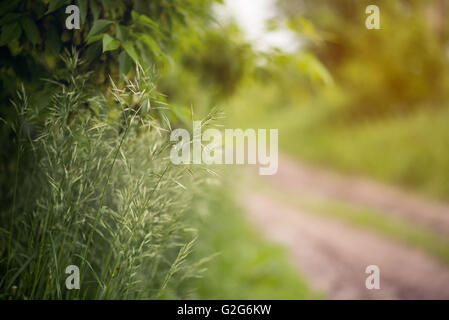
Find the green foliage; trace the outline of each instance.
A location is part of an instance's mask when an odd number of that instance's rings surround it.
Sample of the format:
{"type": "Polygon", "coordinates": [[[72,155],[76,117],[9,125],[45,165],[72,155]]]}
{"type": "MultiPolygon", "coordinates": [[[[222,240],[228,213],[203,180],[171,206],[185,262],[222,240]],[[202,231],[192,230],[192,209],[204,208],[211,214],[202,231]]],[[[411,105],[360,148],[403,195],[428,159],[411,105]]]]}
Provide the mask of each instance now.
{"type": "Polygon", "coordinates": [[[305,281],[297,272],[289,260],[285,251],[281,248],[264,240],[260,234],[253,229],[250,222],[246,220],[244,210],[237,205],[234,195],[226,191],[235,189],[235,179],[225,179],[225,184],[213,186],[201,196],[196,196],[192,211],[201,214],[201,219],[197,220],[200,241],[191,257],[197,261],[209,257],[205,263],[205,268],[198,279],[193,279],[193,287],[198,288],[192,293],[191,298],[208,299],[318,299],[319,295],[311,291],[305,281]]]}
{"type": "MultiPolygon", "coordinates": [[[[335,116],[340,116],[350,121],[356,121],[361,118],[381,117],[408,113],[417,108],[441,106],[448,98],[447,93],[449,86],[449,65],[447,60],[446,49],[449,39],[449,27],[444,16],[448,14],[448,7],[441,4],[441,0],[423,1],[403,1],[398,3],[386,0],[374,3],[380,8],[381,30],[366,30],[365,25],[365,8],[373,3],[369,1],[338,0],[330,2],[321,0],[317,1],[302,1],[278,0],[279,6],[284,15],[291,30],[297,32],[303,44],[317,56],[331,72],[346,100],[341,102],[340,109],[335,116]]],[[[326,101],[330,105],[336,105],[335,101],[326,101]]]]}
{"type": "Polygon", "coordinates": [[[202,86],[218,94],[218,96],[228,96],[235,92],[241,83],[247,72],[251,70],[254,58],[254,54],[251,49],[250,45],[244,42],[238,29],[234,26],[229,26],[222,28],[209,30],[197,43],[193,44],[189,51],[183,54],[181,58],[184,67],[191,72],[200,77],[202,86]]]}
{"type": "Polygon", "coordinates": [[[1,97],[3,101],[10,99],[19,83],[24,82],[27,88],[40,85],[38,79],[49,76],[65,66],[59,63],[59,54],[75,46],[82,59],[86,61],[82,71],[93,71],[90,80],[98,85],[107,85],[108,75],[117,80],[119,76],[125,76],[133,69],[130,61],[141,64],[146,68],[162,63],[166,58],[166,54],[175,43],[176,34],[186,27],[192,32],[195,19],[207,18],[209,7],[212,1],[207,0],[195,1],[191,0],[185,1],[176,0],[154,1],[81,0],[76,2],[80,9],[81,23],[81,30],[67,30],[64,22],[68,16],[64,10],[71,1],[55,0],[31,0],[27,1],[13,0],[0,4],[0,81],[4,89],[1,97]]]}
{"type": "Polygon", "coordinates": [[[224,107],[225,102],[251,79],[252,74],[257,56],[249,44],[243,38],[240,30],[234,25],[221,27],[214,23],[206,23],[201,31],[194,35],[190,34],[180,36],[177,48],[172,53],[170,57],[170,67],[165,69],[161,72],[159,87],[166,97],[168,103],[173,106],[173,110],[179,120],[187,118],[190,123],[190,106],[194,107],[195,113],[201,117],[206,116],[214,106],[224,107]]]}
{"type": "Polygon", "coordinates": [[[167,155],[171,147],[165,128],[160,126],[157,118],[158,106],[147,104],[155,94],[152,80],[139,71],[135,81],[129,81],[122,90],[112,85],[113,101],[106,101],[90,93],[88,86],[88,75],[76,75],[76,57],[66,60],[69,77],[55,81],[51,105],[43,125],[36,121],[36,111],[24,92],[20,94],[20,103],[16,104],[17,116],[14,122],[8,122],[15,134],[14,145],[18,150],[13,177],[1,175],[2,187],[10,183],[10,188],[1,194],[0,265],[2,276],[0,283],[0,299],[92,299],[161,298],[169,292],[178,297],[182,294],[182,279],[195,275],[195,270],[186,260],[194,242],[195,232],[186,227],[182,217],[191,202],[189,189],[199,177],[185,167],[172,165],[167,155]],[[65,287],[65,268],[72,264],[80,266],[81,289],[69,291],[65,287]],[[136,108],[131,107],[127,102],[130,96],[138,102],[136,108]]]}
{"type": "Polygon", "coordinates": [[[448,14],[448,6],[442,6],[443,1],[377,1],[381,14],[380,30],[366,30],[365,25],[365,8],[372,2],[344,0],[332,1],[300,1],[278,0],[281,17],[270,22],[272,28],[283,23],[297,33],[302,45],[301,51],[290,54],[269,54],[269,63],[256,69],[256,80],[241,90],[230,100],[228,112],[232,125],[243,127],[270,127],[279,129],[280,148],[316,165],[323,165],[349,173],[365,175],[434,197],[446,200],[449,194],[448,174],[449,142],[447,133],[449,68],[446,50],[449,40],[449,26],[444,16],[448,14]],[[312,53],[312,58],[300,58],[308,53],[312,53]]]}
{"type": "Polygon", "coordinates": [[[424,106],[402,117],[394,117],[353,122],[349,125],[347,121],[338,116],[339,109],[330,107],[327,101],[345,101],[345,96],[335,87],[325,88],[319,91],[320,95],[312,99],[305,99],[301,92],[295,97],[292,93],[288,99],[282,100],[278,88],[259,84],[252,86],[230,100],[228,111],[229,121],[233,126],[244,127],[279,128],[279,145],[282,150],[310,163],[328,167],[348,173],[364,175],[439,199],[446,200],[449,194],[448,172],[449,156],[448,150],[449,140],[447,125],[449,113],[447,104],[437,109],[424,106]]]}
{"type": "Polygon", "coordinates": [[[192,187],[200,178],[184,167],[173,167],[167,156],[171,145],[168,140],[171,119],[181,114],[170,111],[156,87],[155,74],[169,60],[168,54],[176,49],[178,36],[195,34],[196,22],[209,19],[210,0],[123,1],[109,0],[80,0],[75,3],[80,7],[81,30],[67,30],[65,8],[72,2],[64,0],[12,1],[0,4],[0,75],[2,108],[0,112],[2,145],[0,168],[1,207],[0,252],[0,268],[3,276],[0,282],[0,297],[4,299],[93,298],[107,299],[181,297],[186,291],[183,280],[195,274],[194,266],[186,260],[194,244],[195,232],[184,224],[182,217],[190,202],[192,187]],[[71,263],[81,267],[81,291],[67,291],[64,285],[64,268],[71,263]],[[19,99],[14,108],[7,108],[9,99],[16,100],[16,91],[20,86],[19,99]],[[72,57],[61,60],[59,55],[72,51],[72,57]],[[153,77],[144,76],[149,71],[153,77]]]}

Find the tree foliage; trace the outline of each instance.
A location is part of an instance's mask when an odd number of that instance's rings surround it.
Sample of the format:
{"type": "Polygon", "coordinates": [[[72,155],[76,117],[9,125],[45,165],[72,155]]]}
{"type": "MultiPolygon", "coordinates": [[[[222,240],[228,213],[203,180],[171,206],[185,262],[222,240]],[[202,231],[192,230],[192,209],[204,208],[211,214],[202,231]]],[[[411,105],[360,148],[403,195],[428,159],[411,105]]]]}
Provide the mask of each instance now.
{"type": "Polygon", "coordinates": [[[212,0],[169,0],[155,1],[133,0],[122,1],[116,0],[79,0],[75,2],[80,7],[81,28],[70,30],[66,28],[65,21],[68,16],[65,12],[66,7],[72,3],[67,0],[13,0],[1,3],[0,10],[0,82],[3,87],[2,100],[9,99],[19,83],[24,82],[27,87],[39,87],[38,79],[57,73],[64,67],[59,58],[60,53],[75,47],[79,53],[82,60],[86,61],[82,68],[83,72],[92,71],[90,81],[103,86],[110,76],[115,79],[128,74],[132,68],[133,63],[138,63],[146,67],[155,66],[167,59],[166,54],[174,46],[180,33],[194,30],[196,21],[207,18],[212,0]]]}
{"type": "Polygon", "coordinates": [[[442,106],[447,98],[447,91],[449,84],[446,48],[449,41],[449,25],[446,18],[449,8],[442,0],[422,1],[409,0],[405,1],[376,1],[376,5],[380,8],[380,30],[369,30],[365,28],[366,8],[372,2],[344,0],[333,1],[315,0],[292,1],[288,0],[278,0],[278,7],[288,22],[288,26],[298,34],[305,46],[317,56],[332,73],[345,97],[342,106],[349,117],[357,119],[407,113],[418,108],[425,108],[442,106]]]}
{"type": "Polygon", "coordinates": [[[194,187],[193,170],[171,164],[168,155],[171,145],[168,136],[171,126],[163,96],[157,89],[157,69],[170,60],[169,55],[177,46],[179,37],[194,32],[197,21],[207,19],[212,0],[169,0],[153,1],[77,0],[81,15],[81,29],[67,30],[65,8],[71,2],[63,0],[11,1],[0,4],[0,75],[2,108],[0,112],[0,199],[0,270],[3,276],[0,281],[0,299],[56,299],[91,298],[108,299],[178,297],[186,292],[181,280],[194,275],[195,265],[186,261],[196,233],[185,225],[181,216],[189,206],[191,194],[188,187],[194,187]],[[65,267],[72,264],[80,266],[81,290],[71,292],[64,287],[65,267]]]}

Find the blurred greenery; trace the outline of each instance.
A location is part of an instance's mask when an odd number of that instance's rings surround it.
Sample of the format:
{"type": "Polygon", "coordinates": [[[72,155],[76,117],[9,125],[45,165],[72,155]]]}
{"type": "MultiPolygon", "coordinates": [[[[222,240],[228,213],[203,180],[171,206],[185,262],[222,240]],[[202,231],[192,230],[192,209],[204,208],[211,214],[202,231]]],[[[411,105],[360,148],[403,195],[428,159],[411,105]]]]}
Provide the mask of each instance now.
{"type": "Polygon", "coordinates": [[[449,113],[448,94],[449,90],[449,60],[447,54],[449,43],[449,27],[447,21],[449,6],[441,1],[377,1],[381,14],[381,30],[369,30],[365,28],[365,8],[370,1],[300,1],[278,0],[279,16],[269,23],[271,28],[284,26],[296,33],[301,45],[300,51],[287,54],[274,51],[263,55],[269,57],[260,63],[252,78],[228,102],[229,123],[235,126],[278,128],[281,149],[303,160],[354,174],[362,174],[446,201],[449,195],[449,145],[447,125],[449,113]],[[308,67],[298,68],[298,62],[304,54],[310,56],[302,63],[308,67]]]}
{"type": "Polygon", "coordinates": [[[234,199],[222,191],[215,191],[193,201],[191,195],[203,192],[194,186],[204,180],[204,175],[188,168],[171,166],[166,153],[170,146],[167,133],[175,126],[187,126],[190,119],[208,113],[215,103],[227,101],[251,76],[255,54],[236,26],[229,25],[223,29],[212,22],[210,7],[214,1],[79,1],[82,29],[65,30],[65,8],[69,1],[15,1],[0,5],[1,144],[1,225],[0,268],[4,276],[0,281],[0,298],[5,299],[77,299],[184,298],[195,288],[199,298],[303,298],[312,297],[305,283],[296,273],[282,250],[264,241],[249,224],[242,222],[242,212],[233,204],[234,199]],[[71,291],[62,286],[65,266],[72,263],[81,267],[81,291],[71,291]],[[207,268],[201,281],[188,280],[198,274],[199,268],[207,268]],[[203,220],[198,214],[205,209],[212,214],[203,220]],[[191,114],[190,104],[195,104],[195,114],[191,114]],[[184,215],[188,207],[192,211],[188,218],[184,215]],[[189,258],[196,244],[196,253],[189,258]],[[192,238],[199,235],[197,243],[192,238]]]}
{"type": "MultiPolygon", "coordinates": [[[[296,52],[287,52],[275,48],[261,52],[255,49],[234,21],[216,22],[214,6],[219,0],[166,0],[156,1],[80,0],[81,30],[66,30],[65,25],[67,0],[47,0],[29,1],[11,0],[0,5],[0,104],[2,232],[3,241],[1,267],[9,279],[1,281],[3,297],[10,297],[10,285],[24,272],[18,291],[24,298],[32,290],[32,297],[62,297],[61,292],[55,294],[58,272],[40,278],[45,266],[34,261],[34,241],[40,241],[43,260],[58,270],[53,239],[64,238],[68,234],[60,214],[48,230],[34,216],[50,198],[46,213],[71,212],[86,232],[102,211],[103,192],[109,209],[118,217],[123,211],[115,195],[127,190],[132,194],[133,185],[149,168],[167,186],[177,185],[177,192],[166,191],[159,195],[157,209],[168,217],[161,226],[161,246],[153,253],[159,260],[149,263],[162,274],[134,292],[104,292],[106,297],[127,297],[270,298],[316,298],[280,248],[265,241],[243,218],[229,185],[203,187],[196,191],[193,202],[177,183],[162,174],[166,157],[152,168],[137,165],[143,151],[134,149],[142,134],[147,137],[144,143],[164,155],[167,132],[177,127],[190,127],[192,118],[201,119],[218,105],[228,114],[227,127],[279,128],[280,149],[302,160],[355,174],[361,174],[444,200],[449,197],[449,100],[449,6],[442,0],[375,1],[381,11],[381,30],[366,30],[365,24],[367,0],[277,0],[277,15],[267,23],[267,31],[286,28],[295,34],[300,45],[296,52]],[[184,234],[196,233],[180,222],[178,208],[189,209],[189,224],[198,228],[198,242],[188,264],[186,258],[193,247],[184,234]],[[72,184],[90,191],[86,212],[73,212],[72,184]],[[98,163],[90,169],[101,184],[91,185],[88,176],[83,176],[84,164],[74,162],[92,153],[98,163]],[[125,141],[128,154],[121,150],[121,139],[125,137],[134,117],[144,120],[132,129],[132,136],[125,141]],[[136,70],[146,70],[149,76],[142,91],[133,90],[141,84],[136,70]],[[20,88],[21,103],[27,107],[25,113],[10,106],[20,88]],[[204,268],[201,278],[184,282],[183,274],[197,275],[190,267],[204,268]],[[132,179],[127,183],[121,180],[121,172],[128,172],[132,179]],[[60,55],[71,56],[77,63],[65,63],[60,55]],[[106,192],[109,180],[121,182],[106,192]],[[22,183],[28,176],[38,180],[32,184],[22,183]],[[110,154],[116,154],[120,167],[112,170],[116,161],[110,154]],[[30,238],[17,231],[30,230],[30,238]],[[24,189],[36,195],[27,199],[24,189]],[[94,142],[110,149],[94,148],[94,142]],[[99,128],[109,128],[104,137],[99,128]],[[65,165],[72,166],[70,171],[64,171],[65,165]],[[76,141],[70,145],[65,137],[76,141]],[[102,170],[107,163],[111,171],[102,170]]],[[[321,207],[308,203],[313,210],[368,227],[426,250],[447,261],[446,244],[427,232],[404,224],[374,218],[374,213],[334,203],[321,207]]],[[[131,246],[127,252],[129,265],[116,280],[114,269],[99,270],[118,287],[137,269],[145,271],[131,246]]],[[[145,217],[147,190],[158,188],[145,175],[147,184],[139,184],[138,196],[124,199],[145,217]]],[[[110,259],[121,261],[120,246],[112,237],[103,239],[105,230],[93,228],[91,232],[111,250],[110,259]]],[[[99,226],[114,225],[109,229],[127,233],[118,223],[100,219],[99,226]]],[[[73,236],[76,250],[85,246],[86,235],[73,236]]],[[[93,268],[101,269],[102,256],[93,258],[93,268]]],[[[129,227],[135,217],[131,216],[119,222],[129,227]]],[[[101,282],[97,289],[85,295],[97,297],[101,289],[101,282]]],[[[144,272],[135,276],[144,282],[144,272]]],[[[141,228],[140,236],[152,229],[141,228]]]]}
{"type": "MultiPolygon", "coordinates": [[[[372,2],[347,0],[327,1],[305,0],[301,1],[277,0],[279,14],[269,22],[268,29],[287,28],[297,35],[301,47],[295,52],[284,52],[278,49],[257,53],[239,32],[222,32],[236,27],[232,24],[205,31],[208,36],[218,38],[211,44],[192,51],[196,61],[187,65],[178,65],[175,71],[162,79],[163,86],[170,88],[167,98],[171,103],[189,105],[194,104],[196,110],[208,110],[212,101],[224,106],[228,127],[257,128],[278,128],[281,151],[294,155],[297,159],[349,173],[368,176],[431,197],[447,201],[449,194],[449,132],[446,127],[449,117],[448,91],[449,87],[449,67],[447,51],[449,44],[449,6],[442,1],[377,1],[381,14],[381,30],[369,30],[365,29],[365,8],[372,2]],[[227,61],[227,71],[215,76],[218,69],[207,64],[207,57],[218,52],[213,47],[219,40],[233,43],[221,46],[219,61],[227,61]],[[232,90],[220,90],[221,85],[227,87],[228,73],[237,68],[242,69],[232,90]],[[237,47],[246,48],[251,52],[242,56],[230,49],[237,47]],[[204,54],[206,63],[201,64],[204,54]]],[[[444,261],[448,261],[447,239],[408,221],[391,219],[373,210],[339,202],[321,203],[284,194],[278,196],[281,201],[359,227],[367,229],[425,251],[444,261]]],[[[213,280],[219,272],[238,275],[240,269],[234,269],[224,253],[205,277],[200,293],[217,286],[222,291],[232,290],[213,280]]],[[[214,239],[220,239],[221,232],[217,228],[228,230],[229,222],[221,220],[216,227],[207,226],[205,234],[214,239]]],[[[210,247],[217,248],[224,246],[218,241],[210,247]]],[[[225,205],[216,203],[217,213],[225,205]]],[[[270,189],[271,197],[277,193],[270,189]]]]}
{"type": "Polygon", "coordinates": [[[199,236],[202,240],[195,250],[193,258],[210,257],[205,269],[192,286],[198,288],[192,293],[192,298],[207,299],[316,299],[323,297],[311,291],[305,281],[298,273],[290,261],[286,251],[278,245],[272,244],[265,240],[261,234],[254,229],[244,216],[243,211],[236,202],[235,196],[231,190],[235,189],[235,184],[229,185],[233,179],[226,179],[222,185],[216,185],[212,187],[200,197],[196,197],[192,211],[199,212],[201,218],[198,222],[199,236]]]}
{"type": "Polygon", "coordinates": [[[441,0],[422,1],[418,0],[396,1],[376,1],[376,5],[380,8],[381,30],[366,30],[365,25],[365,8],[372,3],[368,1],[339,0],[330,2],[321,0],[315,1],[301,1],[277,0],[280,10],[285,18],[289,27],[300,36],[304,46],[310,48],[332,73],[340,89],[344,92],[345,98],[339,102],[329,101],[329,104],[343,108],[336,113],[345,119],[358,121],[365,117],[369,118],[408,113],[417,108],[439,108],[447,100],[448,78],[448,66],[446,50],[449,39],[449,27],[445,19],[448,9],[441,0]]]}

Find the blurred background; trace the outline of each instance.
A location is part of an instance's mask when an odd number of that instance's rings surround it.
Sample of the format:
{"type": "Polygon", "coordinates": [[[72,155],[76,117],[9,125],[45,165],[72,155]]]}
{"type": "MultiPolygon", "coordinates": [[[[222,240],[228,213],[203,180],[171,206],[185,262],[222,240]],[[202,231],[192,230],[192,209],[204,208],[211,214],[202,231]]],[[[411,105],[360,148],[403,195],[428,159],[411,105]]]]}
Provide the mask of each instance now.
{"type": "MultiPolygon", "coordinates": [[[[290,1],[229,1],[213,8],[219,22],[207,30],[203,41],[192,46],[191,53],[182,56],[182,69],[162,80],[163,85],[178,87],[181,80],[184,90],[167,95],[175,103],[195,106],[199,112],[217,104],[224,107],[228,127],[251,128],[279,128],[280,155],[279,173],[272,177],[238,174],[225,189],[233,190],[237,180],[242,189],[232,199],[241,205],[238,209],[263,236],[282,245],[304,281],[325,298],[448,298],[449,224],[447,200],[449,195],[449,169],[448,90],[449,26],[447,22],[449,4],[444,1],[290,1]],[[365,286],[365,267],[378,264],[382,277],[381,290],[367,290],[365,286]],[[374,3],[380,8],[380,30],[369,30],[365,27],[366,7],[374,3]]],[[[223,248],[223,264],[228,254],[229,270],[233,261],[243,261],[252,255],[260,255],[259,250],[241,252],[238,258],[233,250],[223,248]]],[[[263,296],[272,297],[283,291],[274,284],[272,293],[263,296]]],[[[225,216],[216,217],[218,225],[227,225],[225,216]]],[[[259,280],[266,281],[275,271],[267,271],[259,280]]],[[[251,267],[247,274],[257,274],[251,267]]],[[[303,297],[295,293],[288,298],[303,297]]],[[[268,266],[273,258],[266,257],[268,266]]]]}
{"type": "MultiPolygon", "coordinates": [[[[122,89],[126,78],[136,79],[132,66],[136,62],[151,71],[148,105],[151,121],[160,121],[163,132],[179,127],[191,128],[191,119],[204,119],[218,108],[226,117],[217,122],[226,128],[279,129],[279,170],[274,176],[258,176],[255,167],[222,166],[204,175],[193,175],[192,194],[177,189],[169,180],[158,201],[169,217],[185,211],[180,220],[189,227],[169,227],[157,247],[168,250],[144,255],[152,269],[144,269],[139,257],[130,273],[144,280],[153,269],[151,282],[134,293],[98,296],[105,298],[288,299],[449,299],[449,3],[444,0],[330,0],[271,0],[175,1],[79,1],[83,16],[81,30],[72,33],[64,29],[63,0],[2,4],[0,12],[0,42],[1,118],[14,122],[13,108],[5,108],[22,84],[32,94],[29,101],[37,109],[32,120],[42,124],[47,119],[53,86],[40,80],[54,76],[62,86],[70,82],[71,72],[86,76],[81,87],[86,96],[86,108],[103,123],[122,123],[122,107],[101,107],[91,96],[100,91],[106,106],[112,101],[110,78],[122,89]],[[75,47],[85,62],[80,67],[58,62],[60,54],[75,47]],[[374,4],[379,7],[380,29],[366,29],[367,7],[374,4]],[[372,264],[380,269],[380,290],[368,289],[366,268],[372,264]],[[197,240],[187,259],[176,251],[188,233],[197,240]],[[164,209],[172,200],[182,201],[178,207],[164,209]],[[24,11],[28,18],[15,22],[24,11]],[[181,230],[180,238],[169,238],[181,230]],[[156,285],[161,291],[151,296],[156,285]],[[171,265],[181,255],[182,261],[171,265]],[[29,17],[37,21],[35,28],[29,17]]],[[[31,169],[20,174],[15,163],[15,133],[2,123],[2,244],[2,297],[53,298],[54,275],[32,281],[19,275],[26,273],[30,279],[45,266],[61,268],[61,262],[54,265],[52,241],[38,233],[38,240],[48,257],[33,270],[35,241],[10,259],[16,239],[8,229],[36,228],[27,218],[11,219],[9,212],[39,207],[42,202],[11,189],[12,182],[27,176],[31,169]],[[17,292],[9,293],[18,279],[24,279],[17,292]]],[[[106,194],[107,206],[113,208],[123,182],[119,171],[117,181],[106,194]]],[[[116,272],[103,266],[100,252],[91,268],[115,279],[116,272]]],[[[133,91],[122,102],[134,111],[141,96],[133,91]]],[[[95,188],[88,212],[102,212],[96,202],[101,189],[95,188]]],[[[62,203],[53,207],[74,209],[71,197],[53,197],[62,203]]],[[[108,247],[121,259],[121,250],[133,252],[131,246],[120,250],[106,241],[108,247]]],[[[73,188],[64,189],[66,178],[61,180],[61,194],[71,194],[73,188]]],[[[26,124],[25,131],[30,137],[38,127],[26,124]]],[[[156,166],[156,176],[163,180],[162,164],[156,166]]],[[[85,235],[73,254],[85,249],[85,235]]],[[[17,239],[17,243],[30,241],[23,232],[17,239]]],[[[91,231],[99,240],[107,236],[91,231]]],[[[48,179],[52,187],[59,180],[48,179]]]]}

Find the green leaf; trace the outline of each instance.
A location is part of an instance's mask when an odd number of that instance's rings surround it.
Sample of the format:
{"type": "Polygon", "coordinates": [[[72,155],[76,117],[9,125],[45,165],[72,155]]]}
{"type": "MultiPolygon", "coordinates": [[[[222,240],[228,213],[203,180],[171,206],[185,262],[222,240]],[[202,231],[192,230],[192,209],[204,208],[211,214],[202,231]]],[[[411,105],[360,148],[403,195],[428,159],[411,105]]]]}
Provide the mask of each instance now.
{"type": "Polygon", "coordinates": [[[132,61],[128,55],[125,51],[122,51],[119,56],[119,63],[120,77],[123,78],[129,71],[132,65],[132,61]]]}
{"type": "Polygon", "coordinates": [[[125,41],[122,45],[126,52],[132,59],[135,63],[138,63],[139,61],[138,55],[133,45],[130,41],[125,41]]]}
{"type": "Polygon", "coordinates": [[[55,54],[59,53],[59,52],[61,45],[60,41],[59,36],[55,28],[50,28],[47,33],[46,35],[45,46],[45,51],[50,54],[55,54]]]}
{"type": "Polygon", "coordinates": [[[0,19],[0,26],[4,25],[9,24],[18,20],[21,16],[21,14],[19,13],[9,13],[0,19]]]}
{"type": "Polygon", "coordinates": [[[26,36],[30,42],[34,45],[41,42],[42,41],[39,30],[35,23],[33,19],[28,16],[24,16],[21,21],[21,24],[26,36]]]}
{"type": "Polygon", "coordinates": [[[66,0],[51,0],[47,11],[46,14],[52,13],[53,12],[57,10],[61,7],[66,3],[66,0]]]}
{"type": "Polygon", "coordinates": [[[117,24],[116,29],[116,38],[123,42],[127,41],[129,38],[129,32],[125,26],[121,26],[117,24]]]}
{"type": "Polygon", "coordinates": [[[142,14],[142,15],[133,10],[131,13],[132,19],[135,22],[141,25],[151,29],[157,32],[159,32],[159,25],[153,20],[147,16],[142,14]]]}
{"type": "Polygon", "coordinates": [[[14,23],[9,24],[2,27],[1,31],[0,40],[0,46],[3,46],[13,41],[14,40],[19,38],[22,32],[22,30],[19,23],[18,22],[14,22],[14,23]]]}
{"type": "Polygon", "coordinates": [[[80,15],[81,23],[84,24],[86,19],[87,13],[88,11],[87,0],[77,0],[77,3],[80,10],[80,15]]]}
{"type": "Polygon", "coordinates": [[[117,40],[113,38],[109,35],[108,34],[104,34],[103,39],[103,52],[116,50],[120,45],[120,41],[117,40]]]}
{"type": "Polygon", "coordinates": [[[102,39],[105,34],[106,33],[100,33],[100,34],[93,36],[87,40],[87,44],[90,44],[97,41],[102,40],[102,39]]]}
{"type": "Polygon", "coordinates": [[[109,25],[113,23],[113,21],[100,19],[98,20],[96,20],[93,25],[87,36],[87,39],[104,31],[109,25]]]}
{"type": "Polygon", "coordinates": [[[99,17],[100,12],[97,2],[96,4],[96,0],[90,0],[90,9],[91,9],[94,20],[95,22],[99,17]]]}
{"type": "Polygon", "coordinates": [[[307,75],[310,79],[322,81],[325,85],[329,85],[333,83],[333,79],[331,75],[324,65],[312,54],[308,52],[303,52],[298,58],[297,65],[300,72],[307,75]]]}
{"type": "Polygon", "coordinates": [[[164,55],[160,48],[158,44],[154,39],[149,36],[145,34],[143,34],[139,36],[139,38],[151,51],[155,56],[160,58],[161,57],[164,55]]]}
{"type": "Polygon", "coordinates": [[[165,38],[164,34],[161,31],[158,24],[153,20],[147,16],[142,14],[140,15],[134,11],[132,11],[132,19],[136,24],[136,25],[144,27],[150,29],[152,35],[161,38],[165,38]]]}
{"type": "Polygon", "coordinates": [[[102,51],[102,47],[101,43],[97,42],[88,46],[87,50],[86,51],[86,58],[88,62],[90,62],[96,59],[101,55],[102,51]]]}
{"type": "Polygon", "coordinates": [[[16,56],[21,53],[23,48],[20,44],[18,39],[15,39],[8,43],[7,44],[7,45],[9,49],[12,56],[16,56]]]}

